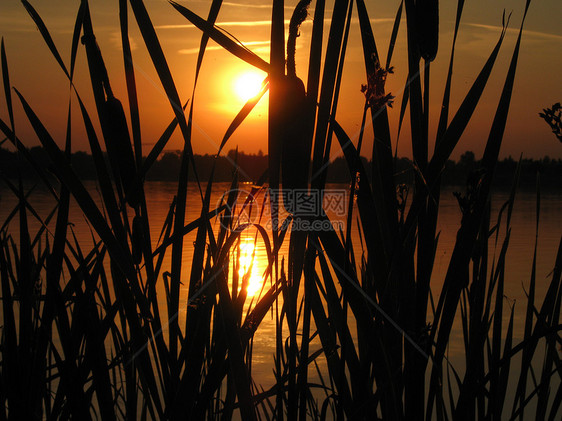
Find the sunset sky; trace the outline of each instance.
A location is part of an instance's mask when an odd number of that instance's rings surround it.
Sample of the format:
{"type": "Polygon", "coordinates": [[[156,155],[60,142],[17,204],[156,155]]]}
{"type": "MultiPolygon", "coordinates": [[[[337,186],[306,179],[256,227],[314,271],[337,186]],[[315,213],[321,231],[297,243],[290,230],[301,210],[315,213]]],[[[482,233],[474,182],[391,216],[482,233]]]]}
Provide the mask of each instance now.
{"type": "MultiPolygon", "coordinates": [[[[562,147],[537,112],[562,100],[562,2],[558,0],[535,0],[531,4],[526,22],[512,102],[501,156],[539,158],[545,155],[562,159],[562,147]]],[[[525,3],[521,0],[485,1],[466,1],[457,47],[453,81],[452,111],[456,110],[493,48],[500,34],[503,10],[512,14],[508,32],[499,59],[480,104],[453,158],[457,158],[464,150],[472,150],[481,156],[513,50],[525,3]]],[[[0,36],[4,37],[12,86],[19,90],[39,115],[59,145],[63,145],[69,96],[68,82],[43,41],[33,22],[19,1],[0,1],[0,36]]],[[[215,153],[225,131],[244,102],[235,91],[235,80],[252,67],[210,42],[195,95],[193,145],[196,153],[215,153]]],[[[191,97],[196,59],[201,33],[191,25],[165,0],[145,0],[183,102],[191,97]]],[[[130,37],[140,99],[143,151],[145,155],[172,119],[172,112],[130,11],[129,17],[130,37]]],[[[269,43],[271,4],[258,0],[244,1],[232,0],[223,2],[218,23],[265,60],[269,60],[269,43]]],[[[115,95],[125,103],[127,96],[124,83],[117,0],[92,0],[90,5],[95,33],[104,58],[115,95]]],[[[351,33],[337,118],[352,138],[358,133],[364,99],[360,89],[365,76],[358,26],[356,21],[351,33]]],[[[438,57],[432,65],[431,129],[435,130],[449,59],[457,2],[443,0],[440,4],[440,32],[438,57]]],[[[65,62],[69,62],[72,33],[79,4],[78,0],[31,1],[49,29],[65,62]]],[[[237,147],[248,153],[267,152],[267,97],[265,97],[229,142],[225,150],[237,147]]],[[[387,90],[395,96],[395,105],[390,111],[391,128],[395,142],[402,91],[406,78],[405,22],[403,20],[393,60],[395,71],[387,80],[387,90]]],[[[400,1],[367,1],[379,52],[385,58],[395,14],[400,1]]],[[[305,80],[314,2],[312,2],[308,20],[302,25],[297,44],[297,75],[305,80]]],[[[91,115],[95,114],[86,64],[84,47],[80,44],[76,72],[76,84],[81,96],[89,103],[91,115]]],[[[37,141],[16,101],[16,132],[28,146],[36,145],[37,141]]],[[[79,115],[75,111],[74,150],[88,150],[79,115]]],[[[210,1],[178,1],[202,17],[207,17],[210,1]]],[[[399,143],[399,156],[410,156],[408,132],[403,131],[399,143]]],[[[286,0],[285,14],[287,21],[297,0],[286,0]]],[[[182,141],[177,133],[168,146],[179,150],[182,141]]],[[[8,122],[6,106],[4,99],[0,103],[0,117],[8,122]]],[[[327,1],[326,35],[333,2],[327,1]]],[[[332,155],[337,156],[340,152],[333,148],[332,155]]]]}

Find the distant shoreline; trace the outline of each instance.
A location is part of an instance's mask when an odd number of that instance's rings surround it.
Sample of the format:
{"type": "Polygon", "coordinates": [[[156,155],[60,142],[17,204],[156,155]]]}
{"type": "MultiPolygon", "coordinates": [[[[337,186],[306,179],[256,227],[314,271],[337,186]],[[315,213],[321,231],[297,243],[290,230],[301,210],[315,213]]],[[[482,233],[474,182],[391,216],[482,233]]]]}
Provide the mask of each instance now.
{"type": "MultiPolygon", "coordinates": [[[[205,181],[209,179],[214,161],[216,160],[214,182],[224,182],[232,180],[236,163],[238,167],[238,177],[241,182],[256,182],[267,179],[268,156],[264,154],[248,154],[231,150],[225,156],[203,155],[195,155],[194,159],[200,181],[205,181]]],[[[562,185],[562,159],[552,159],[546,157],[538,160],[530,159],[522,159],[521,168],[520,187],[526,189],[534,189],[539,175],[541,189],[558,188],[562,185]]],[[[470,172],[478,169],[479,164],[472,152],[468,151],[464,153],[458,161],[448,160],[441,181],[442,186],[464,186],[470,172]]],[[[38,172],[26,159],[18,159],[17,153],[0,147],[0,170],[5,178],[17,178],[19,173],[25,179],[39,179],[38,172]]],[[[151,181],[174,181],[178,178],[180,163],[180,153],[176,151],[167,151],[155,162],[147,173],[145,179],[151,181]]],[[[95,180],[97,177],[92,156],[79,150],[71,155],[72,166],[78,177],[83,180],[95,180]]],[[[498,162],[494,178],[494,188],[509,188],[512,184],[518,161],[509,157],[498,162]]],[[[330,162],[326,183],[349,183],[351,179],[345,159],[341,156],[330,162]]],[[[395,171],[397,183],[412,184],[415,176],[415,170],[412,161],[407,158],[397,158],[395,171]]],[[[52,175],[50,159],[41,147],[32,147],[29,151],[40,170],[47,174],[52,175]]],[[[363,157],[363,164],[367,174],[371,174],[371,164],[363,157]]],[[[195,181],[195,175],[190,168],[189,178],[195,181]]]]}

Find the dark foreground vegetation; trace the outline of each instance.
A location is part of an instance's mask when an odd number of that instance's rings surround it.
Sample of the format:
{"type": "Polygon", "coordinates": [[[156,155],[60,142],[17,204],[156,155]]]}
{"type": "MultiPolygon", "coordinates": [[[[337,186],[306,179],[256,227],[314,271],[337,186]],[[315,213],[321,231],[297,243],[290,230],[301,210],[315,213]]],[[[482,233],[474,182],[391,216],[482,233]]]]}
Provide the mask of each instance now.
{"type": "MultiPolygon", "coordinates": [[[[267,180],[268,155],[261,154],[248,154],[231,150],[225,156],[203,155],[194,155],[194,160],[200,180],[204,182],[209,181],[212,171],[215,182],[230,182],[236,169],[240,181],[261,184],[267,180]]],[[[520,163],[511,157],[498,161],[493,186],[498,189],[511,187],[516,169],[520,164],[520,188],[536,188],[537,176],[540,177],[540,187],[546,189],[559,188],[562,184],[562,159],[551,159],[547,156],[542,159],[522,159],[520,163]]],[[[458,161],[448,160],[443,171],[442,185],[460,186],[465,183],[470,173],[478,169],[481,163],[476,159],[473,152],[467,150],[458,161]]],[[[176,182],[179,176],[181,160],[181,151],[166,151],[152,166],[145,176],[145,180],[176,182]]],[[[18,174],[27,179],[39,180],[39,174],[27,160],[21,159],[16,151],[10,151],[0,147],[0,169],[7,177],[14,177],[18,174]]],[[[76,152],[71,154],[70,162],[75,174],[82,180],[96,180],[97,174],[93,157],[85,152],[76,152]]],[[[352,180],[345,157],[334,158],[328,167],[326,182],[331,183],[348,183],[352,180]]],[[[415,178],[415,168],[410,158],[396,158],[394,162],[394,171],[396,184],[412,184],[415,178]]],[[[44,173],[49,174],[52,163],[46,151],[40,146],[30,148],[29,153],[44,173]]],[[[366,174],[372,174],[371,161],[362,158],[366,174]]],[[[190,180],[195,181],[195,176],[191,173],[190,180]]]]}
{"type": "MultiPolygon", "coordinates": [[[[95,200],[80,179],[70,131],[64,139],[53,139],[34,109],[34,102],[10,84],[8,55],[2,40],[1,63],[6,111],[0,118],[0,131],[36,172],[56,204],[48,215],[38,215],[27,200],[29,192],[13,174],[1,173],[2,180],[18,200],[0,227],[0,289],[1,297],[0,420],[150,420],[326,420],[559,420],[562,406],[561,367],[562,245],[558,250],[544,296],[537,295],[537,239],[530,241],[526,301],[513,306],[505,299],[506,272],[512,211],[524,165],[515,166],[509,197],[497,215],[491,215],[490,200],[494,175],[501,175],[500,150],[514,84],[525,17],[530,1],[526,2],[522,20],[482,158],[478,163],[465,154],[465,163],[475,163],[458,198],[463,213],[444,280],[436,284],[433,269],[438,234],[436,228],[445,169],[485,89],[507,32],[507,16],[485,63],[456,109],[450,109],[454,53],[464,2],[458,1],[454,32],[449,69],[438,107],[429,107],[430,67],[438,51],[438,1],[405,0],[399,3],[387,56],[376,42],[364,0],[335,0],[331,17],[323,0],[314,1],[313,24],[300,28],[311,0],[300,0],[291,18],[286,42],[284,1],[272,1],[270,59],[267,63],[215,26],[222,1],[212,0],[206,20],[173,1],[169,13],[179,13],[203,32],[195,71],[198,75],[209,38],[231,53],[268,73],[258,98],[269,89],[268,188],[254,188],[249,198],[236,195],[242,170],[230,174],[230,192],[217,207],[210,199],[217,167],[211,167],[207,185],[197,184],[204,162],[194,158],[191,142],[192,101],[185,112],[167,61],[143,0],[118,1],[127,98],[115,99],[111,85],[116,82],[103,60],[104,46],[97,45],[87,0],[76,2],[76,23],[67,54],[60,54],[45,23],[27,0],[22,1],[63,73],[73,81],[78,48],[87,61],[95,104],[83,104],[80,92],[71,89],[69,99],[80,106],[80,113],[67,116],[85,125],[101,203],[95,200]],[[175,116],[157,144],[143,154],[139,105],[128,26],[137,26],[175,116]],[[408,186],[397,180],[387,105],[393,96],[383,87],[391,66],[399,24],[407,27],[408,88],[398,108],[410,122],[414,166],[408,186]],[[367,138],[364,131],[354,144],[335,118],[349,31],[360,29],[365,61],[363,130],[371,119],[375,137],[367,138]],[[346,229],[334,230],[323,210],[306,215],[295,201],[283,201],[287,217],[281,221],[278,191],[323,191],[329,179],[328,160],[333,150],[342,151],[350,178],[346,229]],[[176,193],[163,226],[156,226],[147,209],[144,181],[165,157],[164,149],[174,129],[180,130],[185,146],[174,162],[179,162],[176,193]],[[258,299],[247,297],[248,272],[240,271],[241,235],[249,236],[265,251],[264,289],[258,299]],[[255,339],[267,317],[274,326],[270,384],[256,384],[252,375],[255,339]],[[51,162],[49,169],[60,182],[55,183],[14,128],[14,109],[29,121],[51,162]],[[298,32],[312,30],[307,81],[298,79],[294,61],[298,32]],[[77,203],[91,227],[92,247],[80,243],[69,218],[70,198],[77,203]],[[187,221],[187,193],[194,183],[201,197],[201,215],[187,221]],[[464,365],[454,366],[448,357],[451,345],[461,349],[464,365]],[[251,224],[239,216],[250,208],[265,219],[251,224]],[[364,141],[374,146],[368,165],[360,158],[364,141]],[[436,142],[429,142],[429,121],[436,118],[436,142]],[[451,338],[456,332],[463,338],[455,344],[451,338]],[[524,326],[515,333],[516,319],[524,326]]],[[[218,156],[257,101],[252,98],[240,111],[217,148],[218,156]]],[[[534,225],[539,232],[540,189],[534,225]]]]}

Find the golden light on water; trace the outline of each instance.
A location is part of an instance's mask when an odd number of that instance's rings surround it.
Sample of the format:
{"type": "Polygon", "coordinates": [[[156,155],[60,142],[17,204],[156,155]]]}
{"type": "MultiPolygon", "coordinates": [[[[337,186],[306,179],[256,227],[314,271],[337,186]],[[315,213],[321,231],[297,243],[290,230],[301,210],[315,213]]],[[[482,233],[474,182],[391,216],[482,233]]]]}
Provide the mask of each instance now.
{"type": "Polygon", "coordinates": [[[234,82],[234,89],[239,98],[245,102],[252,98],[258,94],[260,90],[262,82],[264,78],[263,74],[256,71],[245,71],[236,78],[234,82]]]}
{"type": "Polygon", "coordinates": [[[250,270],[246,292],[248,297],[251,297],[258,294],[262,288],[263,280],[258,268],[258,258],[254,243],[252,239],[242,240],[240,245],[239,266],[238,275],[241,280],[250,270]]]}

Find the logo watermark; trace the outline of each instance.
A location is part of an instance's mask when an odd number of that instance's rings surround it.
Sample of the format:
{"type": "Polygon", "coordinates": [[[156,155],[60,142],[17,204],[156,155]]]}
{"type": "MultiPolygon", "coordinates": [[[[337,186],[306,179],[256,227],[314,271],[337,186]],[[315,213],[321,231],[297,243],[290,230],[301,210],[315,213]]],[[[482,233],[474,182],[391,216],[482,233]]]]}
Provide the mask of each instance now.
{"type": "MultiPolygon", "coordinates": [[[[344,189],[326,189],[322,191],[318,190],[298,189],[282,189],[276,190],[264,188],[254,188],[252,189],[240,189],[225,191],[217,203],[217,207],[226,205],[226,215],[230,215],[230,220],[236,224],[245,224],[252,223],[259,224],[267,229],[271,229],[275,226],[280,228],[283,223],[291,222],[291,230],[306,231],[313,231],[344,230],[350,193],[344,189]],[[278,204],[278,219],[275,225],[271,219],[271,203],[272,197],[278,204]]],[[[225,223],[227,219],[221,218],[221,223],[225,223]]]]}

